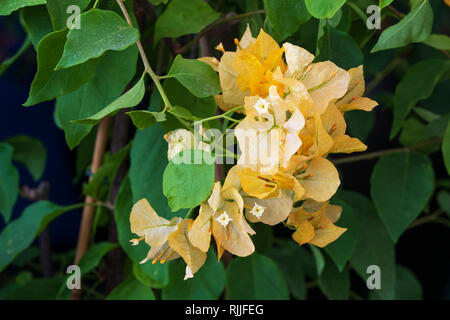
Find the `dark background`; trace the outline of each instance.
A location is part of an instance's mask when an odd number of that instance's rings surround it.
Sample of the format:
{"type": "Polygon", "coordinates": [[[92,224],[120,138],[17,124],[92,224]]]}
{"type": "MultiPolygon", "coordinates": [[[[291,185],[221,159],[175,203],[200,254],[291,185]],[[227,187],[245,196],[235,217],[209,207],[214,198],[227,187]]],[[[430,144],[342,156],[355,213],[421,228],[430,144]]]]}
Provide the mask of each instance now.
{"type": "MultiPolygon", "coordinates": [[[[2,115],[0,119],[0,141],[15,135],[24,134],[40,139],[46,147],[48,153],[47,166],[42,180],[49,181],[51,185],[50,200],[62,206],[81,202],[81,182],[73,183],[77,175],[75,168],[76,153],[69,150],[66,144],[63,131],[56,127],[53,117],[54,102],[48,102],[28,108],[22,106],[28,96],[28,92],[36,70],[36,59],[34,50],[30,47],[0,78],[0,101],[2,108],[2,115]]],[[[443,225],[429,223],[405,232],[396,245],[396,254],[397,262],[410,268],[422,283],[424,299],[450,299],[450,249],[450,231],[443,225]]],[[[76,243],[80,218],[80,210],[61,216],[50,225],[54,252],[61,252],[74,249],[76,243]]],[[[343,189],[354,190],[370,196],[370,177],[375,160],[342,165],[338,167],[341,174],[343,189]]],[[[381,104],[374,111],[375,125],[366,142],[370,151],[374,151],[399,146],[397,141],[389,141],[388,136],[392,119],[392,115],[389,106],[381,104]]],[[[16,14],[9,17],[0,17],[0,62],[13,55],[20,47],[25,37],[16,14]]],[[[438,113],[449,112],[448,95],[450,80],[437,86],[433,97],[424,102],[432,110],[438,113]]],[[[394,73],[382,82],[370,96],[376,97],[377,92],[393,92],[400,78],[394,73]]],[[[434,56],[441,58],[438,53],[422,45],[415,45],[419,48],[411,54],[411,62],[417,61],[434,56]]],[[[449,33],[448,12],[435,17],[436,30],[432,33],[449,33]]],[[[36,188],[36,184],[23,166],[19,165],[20,184],[36,188]]],[[[435,153],[432,157],[436,177],[447,177],[445,167],[435,165],[442,162],[440,153],[435,153]]],[[[21,198],[16,205],[12,219],[18,217],[30,201],[21,198]]],[[[431,199],[431,207],[436,206],[435,199],[431,199]]],[[[0,231],[5,226],[0,218],[0,231]]],[[[366,60],[365,64],[370,66],[371,62],[366,60]]],[[[444,10],[450,9],[444,6],[444,10]]]]}

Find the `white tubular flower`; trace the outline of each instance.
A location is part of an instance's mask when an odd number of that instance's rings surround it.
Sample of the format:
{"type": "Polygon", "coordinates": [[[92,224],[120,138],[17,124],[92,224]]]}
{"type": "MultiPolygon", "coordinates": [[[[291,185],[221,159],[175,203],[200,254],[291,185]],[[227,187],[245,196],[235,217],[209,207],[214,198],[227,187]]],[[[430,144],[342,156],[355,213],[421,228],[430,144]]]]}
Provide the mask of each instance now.
{"type": "Polygon", "coordinates": [[[255,203],[255,204],[251,211],[249,212],[252,214],[258,219],[260,219],[263,213],[264,213],[265,207],[262,206],[257,203],[255,203]]]}
{"type": "Polygon", "coordinates": [[[269,113],[269,109],[270,103],[267,99],[260,98],[256,103],[254,106],[259,115],[267,114],[269,113]]]}
{"type": "Polygon", "coordinates": [[[216,222],[217,220],[223,227],[227,227],[227,226],[232,219],[229,216],[226,212],[223,212],[220,216],[216,218],[216,222]]]}

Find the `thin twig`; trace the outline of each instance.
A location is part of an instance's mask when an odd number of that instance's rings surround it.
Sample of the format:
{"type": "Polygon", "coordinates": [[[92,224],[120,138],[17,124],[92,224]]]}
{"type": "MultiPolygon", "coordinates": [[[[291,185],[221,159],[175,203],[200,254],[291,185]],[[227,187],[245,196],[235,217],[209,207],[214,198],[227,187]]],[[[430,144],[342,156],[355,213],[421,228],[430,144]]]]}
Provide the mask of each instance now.
{"type": "Polygon", "coordinates": [[[366,88],[366,95],[368,95],[372,90],[376,88],[381,81],[393,71],[402,60],[403,59],[396,57],[398,58],[393,59],[383,70],[377,73],[371,82],[369,82],[366,88]]]}
{"type": "Polygon", "coordinates": [[[265,14],[266,12],[265,10],[261,9],[262,10],[258,10],[246,13],[236,15],[229,17],[223,17],[210,24],[207,26],[202,30],[189,42],[177,51],[177,53],[181,53],[180,54],[185,52],[193,46],[206,34],[210,31],[223,24],[227,23],[231,21],[244,19],[258,14],[265,14]]]}
{"type": "Polygon", "coordinates": [[[433,212],[433,213],[426,216],[420,218],[411,223],[408,227],[408,229],[411,229],[424,224],[431,222],[435,222],[444,212],[442,209],[437,209],[437,210],[433,212]]]}
{"type": "Polygon", "coordinates": [[[401,153],[410,152],[414,150],[419,149],[436,144],[442,142],[442,139],[438,138],[439,139],[433,139],[429,140],[409,146],[401,148],[396,148],[378,151],[364,154],[355,156],[347,157],[338,159],[331,161],[336,165],[361,161],[373,159],[378,158],[385,155],[397,153],[401,153]]]}
{"type": "Polygon", "coordinates": [[[400,12],[391,5],[390,6],[389,4],[388,9],[398,17],[396,18],[403,19],[405,16],[406,15],[400,12]]]}

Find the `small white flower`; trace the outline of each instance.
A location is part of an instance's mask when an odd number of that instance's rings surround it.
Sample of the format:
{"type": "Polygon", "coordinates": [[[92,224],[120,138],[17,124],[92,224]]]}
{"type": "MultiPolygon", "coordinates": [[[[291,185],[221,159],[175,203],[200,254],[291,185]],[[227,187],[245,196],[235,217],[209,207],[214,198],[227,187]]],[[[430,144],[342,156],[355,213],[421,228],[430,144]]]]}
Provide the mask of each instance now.
{"type": "Polygon", "coordinates": [[[226,212],[223,213],[215,220],[219,222],[219,223],[223,225],[223,227],[226,227],[231,220],[232,222],[232,220],[226,212]]]}
{"type": "Polygon", "coordinates": [[[140,239],[134,239],[130,240],[132,246],[135,246],[139,245],[140,239]]]}
{"type": "Polygon", "coordinates": [[[257,203],[255,203],[254,206],[250,212],[252,214],[259,219],[260,219],[263,213],[264,213],[265,207],[262,206],[257,203]]]}
{"type": "Polygon", "coordinates": [[[270,103],[268,100],[261,98],[255,103],[254,107],[257,111],[259,115],[261,115],[269,112],[269,109],[270,103]]]}
{"type": "Polygon", "coordinates": [[[190,266],[186,266],[185,275],[184,280],[186,280],[194,277],[190,268],[188,267],[190,266]]]}

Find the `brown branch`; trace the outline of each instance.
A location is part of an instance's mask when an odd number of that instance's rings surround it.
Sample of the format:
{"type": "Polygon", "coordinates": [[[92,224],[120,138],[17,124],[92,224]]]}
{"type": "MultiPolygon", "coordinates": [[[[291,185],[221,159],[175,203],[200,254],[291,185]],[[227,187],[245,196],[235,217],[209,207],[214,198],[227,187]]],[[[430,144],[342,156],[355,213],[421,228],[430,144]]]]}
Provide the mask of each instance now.
{"type": "Polygon", "coordinates": [[[393,71],[402,60],[402,59],[398,57],[394,59],[383,69],[383,70],[377,73],[376,74],[371,82],[369,82],[366,88],[366,95],[367,95],[381,83],[381,81],[393,71]]]}
{"type": "Polygon", "coordinates": [[[342,158],[340,159],[332,160],[333,164],[337,165],[373,159],[378,158],[385,155],[397,153],[402,153],[409,152],[429,146],[442,142],[442,139],[438,138],[439,139],[432,139],[406,147],[383,150],[364,154],[360,155],[342,158]]]}
{"type": "Polygon", "coordinates": [[[258,10],[250,12],[236,15],[234,15],[230,17],[225,16],[213,22],[207,26],[202,30],[189,42],[176,52],[181,54],[185,52],[193,46],[206,34],[210,31],[221,25],[232,21],[244,19],[252,16],[258,14],[264,14],[267,12],[264,10],[258,10]]]}
{"type": "Polygon", "coordinates": [[[395,14],[398,19],[403,19],[405,16],[406,15],[400,12],[391,5],[390,4],[387,8],[393,13],[395,14]]]}
{"type": "MultiPolygon", "coordinates": [[[[91,205],[96,202],[92,197],[88,196],[85,199],[86,206],[84,207],[76,250],[75,263],[77,265],[82,257],[88,249],[94,213],[95,213],[95,207],[91,205]]],[[[97,133],[91,169],[93,175],[99,169],[102,164],[107,142],[110,119],[111,118],[107,117],[102,119],[99,125],[97,133]]],[[[81,298],[81,290],[73,290],[72,295],[72,299],[77,300],[81,298]]]]}

